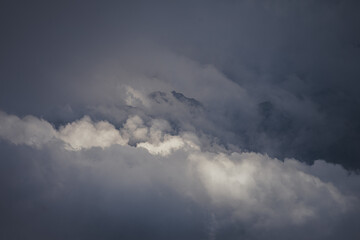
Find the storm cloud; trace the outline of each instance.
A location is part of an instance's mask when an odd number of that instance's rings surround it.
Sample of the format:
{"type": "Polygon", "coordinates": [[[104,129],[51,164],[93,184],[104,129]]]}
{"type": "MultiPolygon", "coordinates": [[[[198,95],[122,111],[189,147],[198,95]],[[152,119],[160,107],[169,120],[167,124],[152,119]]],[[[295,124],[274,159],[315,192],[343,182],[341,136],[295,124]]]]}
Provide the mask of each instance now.
{"type": "MultiPolygon", "coordinates": [[[[7,238],[22,238],[29,234],[36,238],[44,236],[60,239],[66,237],[74,238],[82,237],[87,227],[93,228],[94,221],[99,218],[105,220],[95,234],[115,234],[111,238],[116,238],[124,235],[131,238],[144,237],[141,232],[151,227],[148,237],[173,238],[181,237],[177,231],[187,231],[183,237],[192,238],[199,234],[202,238],[226,235],[229,227],[243,228],[239,236],[256,237],[267,232],[287,238],[294,233],[288,229],[307,231],[315,226],[325,225],[333,229],[314,233],[313,238],[331,238],[343,233],[336,228],[342,218],[351,218],[351,214],[358,211],[359,202],[358,195],[360,177],[354,173],[349,173],[339,165],[330,164],[319,160],[310,166],[293,159],[282,161],[257,153],[245,153],[229,151],[218,146],[215,152],[201,150],[197,136],[188,132],[180,132],[175,136],[164,133],[155,121],[149,128],[141,126],[142,120],[136,116],[137,127],[129,131],[129,122],[134,121],[134,117],[130,118],[121,130],[104,121],[94,123],[87,117],[60,127],[58,131],[50,127],[47,137],[36,138],[38,125],[33,124],[41,122],[45,128],[51,126],[48,122],[30,116],[20,119],[2,113],[1,126],[15,118],[13,129],[28,129],[21,134],[14,131],[15,137],[7,134],[8,130],[1,127],[1,138],[17,145],[28,145],[35,148],[36,154],[45,155],[47,163],[39,159],[30,159],[15,152],[16,148],[5,144],[3,151],[20,159],[3,159],[3,169],[16,170],[13,165],[27,165],[27,171],[21,170],[20,176],[16,177],[5,174],[3,181],[15,184],[15,188],[6,199],[22,220],[18,227],[28,230],[20,233],[13,232],[8,224],[15,224],[10,221],[4,223],[7,227],[3,234],[7,238]],[[184,230],[182,226],[178,226],[178,230],[170,233],[163,228],[177,228],[167,222],[171,218],[175,225],[178,221],[190,221],[197,229],[184,230]],[[140,128],[143,133],[135,146],[128,145],[122,136],[137,136],[140,128]],[[71,232],[45,233],[40,229],[48,225],[71,232]],[[65,222],[75,214],[73,229],[69,229],[65,222]],[[126,222],[135,216],[134,231],[128,228],[126,222]],[[24,191],[36,192],[35,194],[17,195],[24,191]],[[26,184],[21,184],[22,179],[27,179],[26,184]],[[69,128],[73,134],[68,137],[69,128]],[[127,212],[128,207],[136,209],[127,212]],[[31,221],[33,214],[36,222],[31,221]],[[114,218],[108,219],[108,213],[114,218]],[[57,215],[60,219],[51,219],[57,215]],[[119,227],[112,230],[114,224],[119,227]],[[60,211],[65,206],[66,212],[60,211]]],[[[19,148],[34,155],[33,150],[19,148]]],[[[100,236],[85,235],[94,239],[100,236]]],[[[350,234],[357,234],[354,228],[350,234]]],[[[164,119],[161,124],[167,125],[164,119]]]]}
{"type": "Polygon", "coordinates": [[[11,239],[268,239],[358,239],[360,235],[358,228],[360,187],[359,166],[360,122],[359,105],[360,20],[358,12],[360,6],[357,1],[246,1],[188,1],[174,2],[150,1],[85,1],[38,2],[6,1],[0,5],[2,35],[0,47],[0,187],[1,195],[0,238],[11,239]]]}

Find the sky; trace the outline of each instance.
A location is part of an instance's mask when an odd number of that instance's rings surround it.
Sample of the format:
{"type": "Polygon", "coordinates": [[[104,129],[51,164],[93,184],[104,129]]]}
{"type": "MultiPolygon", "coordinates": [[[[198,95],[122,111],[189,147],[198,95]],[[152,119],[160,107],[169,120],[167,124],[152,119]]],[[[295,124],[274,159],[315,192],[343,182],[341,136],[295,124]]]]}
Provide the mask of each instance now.
{"type": "Polygon", "coordinates": [[[358,92],[360,88],[360,2],[351,0],[257,1],[244,0],[236,1],[76,1],[1,1],[0,6],[0,223],[0,239],[15,239],[241,239],[248,240],[281,239],[360,239],[359,223],[360,213],[360,96],[358,92]]]}

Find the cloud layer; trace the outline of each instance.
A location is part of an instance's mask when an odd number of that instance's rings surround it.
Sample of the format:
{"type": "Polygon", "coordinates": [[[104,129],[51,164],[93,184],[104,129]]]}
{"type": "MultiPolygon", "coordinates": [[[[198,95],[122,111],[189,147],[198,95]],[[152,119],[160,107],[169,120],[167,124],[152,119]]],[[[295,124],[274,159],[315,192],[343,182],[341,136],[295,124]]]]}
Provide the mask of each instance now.
{"type": "MultiPolygon", "coordinates": [[[[314,239],[329,238],[343,234],[338,228],[344,218],[351,218],[354,212],[359,213],[359,176],[353,173],[349,173],[340,166],[316,160],[313,165],[308,165],[293,159],[278,160],[258,153],[233,152],[219,146],[213,146],[212,151],[201,150],[200,139],[194,134],[187,132],[180,132],[176,135],[169,134],[169,125],[166,120],[154,119],[151,126],[147,127],[139,116],[130,117],[119,130],[107,121],[94,122],[87,116],[61,127],[56,131],[48,121],[31,116],[21,118],[1,112],[1,138],[17,145],[27,145],[35,148],[26,150],[36,154],[48,154],[47,163],[43,167],[36,158],[29,161],[37,167],[32,166],[22,177],[28,178],[30,182],[28,186],[18,185],[22,189],[14,191],[40,191],[39,199],[33,199],[33,194],[21,197],[14,195],[8,197],[21,209],[27,206],[30,213],[37,211],[36,204],[52,205],[49,216],[39,216],[36,224],[44,224],[48,217],[53,217],[59,214],[65,219],[70,218],[73,210],[79,210],[81,202],[92,205],[95,210],[90,213],[79,214],[87,219],[90,223],[98,217],[103,218],[112,213],[121,222],[133,217],[154,218],[154,232],[159,231],[160,238],[165,237],[162,219],[158,219],[158,214],[165,214],[165,219],[173,218],[173,221],[200,221],[192,223],[199,229],[187,231],[189,239],[200,231],[203,238],[225,238],[234,229],[243,228],[239,236],[262,239],[261,234],[267,233],[287,238],[292,234],[292,229],[304,231],[322,226],[328,227],[327,231],[315,232],[314,239]],[[129,201],[134,201],[136,206],[144,203],[137,214],[125,211],[129,201]],[[78,191],[95,199],[89,201],[80,197],[78,191]],[[165,204],[163,209],[155,203],[157,198],[165,204]],[[60,213],[64,207],[71,212],[60,213]],[[132,146],[128,144],[129,140],[133,142],[132,146]],[[196,213],[195,220],[191,215],[196,213]],[[77,196],[81,198],[73,202],[77,196]]],[[[10,161],[28,161],[25,156],[17,156],[21,159],[6,160],[2,163],[5,168],[12,168],[10,161]]],[[[140,236],[129,230],[120,229],[118,234],[129,234],[133,237],[140,236]]],[[[68,229],[71,238],[75,238],[82,233],[68,229]]],[[[15,151],[16,147],[8,145],[4,152],[15,151]]],[[[29,228],[29,235],[44,234],[41,230],[37,233],[29,228]]],[[[9,236],[13,233],[9,230],[4,232],[5,236],[9,236]]],[[[13,181],[11,176],[4,176],[5,180],[13,181]]],[[[141,229],[146,226],[138,226],[139,222],[132,226],[141,229]]],[[[357,231],[349,226],[352,235],[357,231]]],[[[56,227],[61,223],[52,220],[56,227]]],[[[31,224],[25,219],[23,224],[31,224]]],[[[107,219],[109,225],[113,220],[107,219]]],[[[58,238],[65,237],[61,233],[58,238]]]]}
{"type": "Polygon", "coordinates": [[[232,1],[115,1],[105,2],[91,0],[86,2],[16,1],[2,1],[0,8],[2,36],[0,42],[0,239],[320,239],[360,239],[357,223],[359,217],[360,121],[359,106],[360,46],[359,1],[254,1],[250,0],[232,1]]]}

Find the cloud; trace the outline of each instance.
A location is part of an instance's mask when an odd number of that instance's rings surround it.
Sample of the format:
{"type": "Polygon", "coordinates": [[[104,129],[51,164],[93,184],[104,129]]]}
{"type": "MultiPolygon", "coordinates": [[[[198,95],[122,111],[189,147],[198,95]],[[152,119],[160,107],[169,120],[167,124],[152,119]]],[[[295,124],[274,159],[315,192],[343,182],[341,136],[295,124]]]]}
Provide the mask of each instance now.
{"type": "MultiPolygon", "coordinates": [[[[153,119],[151,126],[147,128],[139,116],[130,117],[119,130],[107,121],[94,122],[87,116],[61,127],[55,132],[50,123],[32,116],[21,119],[15,116],[2,113],[1,126],[11,125],[11,129],[32,129],[35,122],[42,131],[50,132],[49,136],[63,141],[65,146],[58,142],[37,138],[39,129],[17,133],[13,136],[2,129],[1,137],[13,143],[34,146],[37,152],[50,152],[50,164],[54,176],[47,176],[48,180],[55,185],[45,184],[42,188],[44,198],[40,202],[54,204],[55,212],[60,210],[67,201],[66,196],[80,197],[77,192],[87,188],[86,194],[97,199],[90,202],[95,208],[95,216],[86,214],[88,221],[93,221],[96,215],[103,218],[108,211],[123,220],[133,217],[152,218],[149,214],[157,214],[149,209],[157,206],[156,201],[162,202],[167,210],[179,221],[192,221],[190,216],[184,216],[176,210],[167,208],[177,203],[181,209],[194,208],[202,213],[193,217],[201,219],[197,226],[205,230],[210,223],[209,238],[221,237],[237,225],[247,230],[238,236],[264,238],[259,236],[268,232],[286,238],[291,234],[284,229],[306,230],[321,225],[331,229],[326,232],[315,231],[315,238],[329,238],[336,235],[342,219],[358,211],[359,195],[359,175],[348,172],[341,167],[322,161],[317,161],[311,166],[293,159],[278,160],[259,153],[229,151],[219,146],[209,150],[201,150],[200,137],[188,132],[181,132],[177,135],[169,135],[169,125],[165,120],[153,119]],[[142,213],[124,212],[121,218],[119,214],[127,209],[128,201],[146,204],[140,208],[142,213]],[[128,136],[137,144],[130,146],[122,136],[128,136]],[[74,173],[69,172],[68,168],[73,169],[74,173]],[[42,150],[37,148],[42,145],[42,150]]],[[[159,230],[163,220],[156,220],[154,228],[159,230]]],[[[26,197],[22,200],[32,205],[33,199],[26,197]]],[[[30,180],[36,181],[32,173],[25,173],[30,180]]],[[[74,213],[64,213],[66,218],[74,213]]],[[[38,220],[45,221],[46,215],[38,220]]],[[[85,207],[73,206],[82,209],[85,207]]],[[[39,164],[40,169],[45,168],[39,164]]],[[[36,186],[41,183],[35,182],[36,186]]]]}
{"type": "Polygon", "coordinates": [[[244,239],[360,239],[358,224],[360,188],[359,181],[360,154],[359,75],[359,1],[209,1],[155,1],[120,1],[104,4],[99,1],[28,4],[8,1],[0,8],[2,19],[0,90],[0,130],[0,238],[11,239],[244,239]]]}
{"type": "MultiPolygon", "coordinates": [[[[351,209],[357,201],[356,197],[343,195],[331,182],[325,182],[315,175],[309,174],[289,164],[290,160],[280,161],[276,159],[272,159],[264,155],[253,153],[232,153],[231,155],[217,154],[194,154],[189,157],[197,167],[196,168],[201,179],[211,198],[212,202],[215,206],[223,207],[232,209],[231,217],[247,221],[252,221],[257,228],[275,227],[276,228],[283,227],[287,225],[301,225],[313,219],[322,218],[325,212],[332,211],[327,217],[336,217],[351,209]]],[[[295,161],[302,166],[301,162],[295,161]]],[[[324,165],[324,170],[328,167],[324,165]]]]}
{"type": "Polygon", "coordinates": [[[148,150],[150,154],[158,154],[163,156],[167,156],[168,155],[172,152],[181,149],[191,149],[200,150],[200,147],[195,143],[199,141],[198,140],[193,134],[189,133],[184,133],[180,136],[172,136],[167,134],[165,135],[164,136],[162,141],[157,140],[154,142],[155,141],[147,142],[141,142],[136,145],[138,147],[144,148],[148,150]]]}
{"type": "Polygon", "coordinates": [[[166,136],[164,141],[155,145],[156,144],[151,144],[147,142],[145,142],[137,144],[138,147],[141,147],[147,149],[150,153],[155,154],[160,154],[165,156],[171,153],[172,150],[177,150],[183,147],[184,145],[184,143],[181,138],[177,137],[174,137],[166,136]]]}
{"type": "Polygon", "coordinates": [[[99,147],[103,148],[108,147],[114,144],[118,144],[123,145],[127,144],[127,140],[122,137],[119,132],[115,127],[106,121],[102,121],[94,123],[91,120],[87,115],[78,121],[70,123],[65,126],[60,128],[58,132],[57,137],[66,143],[66,149],[71,150],[77,150],[86,149],[94,147],[99,147]]]}
{"type": "Polygon", "coordinates": [[[25,144],[31,146],[40,147],[44,144],[50,141],[55,137],[56,133],[51,124],[46,121],[42,119],[39,119],[33,116],[27,116],[22,119],[14,115],[9,115],[5,113],[0,111],[0,137],[6,139],[15,144],[25,144]]]}
{"type": "Polygon", "coordinates": [[[55,139],[62,140],[65,144],[65,149],[75,151],[97,147],[105,148],[115,144],[126,145],[128,140],[123,138],[115,127],[106,121],[100,121],[95,123],[87,116],[86,116],[79,120],[60,127],[57,132],[50,123],[42,119],[39,119],[33,116],[27,116],[21,119],[19,117],[0,112],[0,136],[5,139],[15,144],[24,144],[26,145],[40,147],[55,139]]]}

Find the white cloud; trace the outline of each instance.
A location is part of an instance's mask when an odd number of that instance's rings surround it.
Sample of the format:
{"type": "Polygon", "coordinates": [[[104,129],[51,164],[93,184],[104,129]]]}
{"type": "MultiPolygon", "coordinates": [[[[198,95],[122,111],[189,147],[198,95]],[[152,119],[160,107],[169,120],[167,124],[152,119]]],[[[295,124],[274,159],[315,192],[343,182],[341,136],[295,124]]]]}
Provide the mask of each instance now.
{"type": "Polygon", "coordinates": [[[145,126],[143,121],[139,116],[135,115],[136,116],[129,117],[124,125],[124,126],[122,129],[123,135],[127,136],[129,139],[135,142],[142,141],[146,140],[148,137],[148,128],[145,126]]]}
{"type": "Polygon", "coordinates": [[[79,120],[60,127],[60,128],[57,132],[51,124],[44,120],[31,116],[27,116],[21,119],[19,117],[0,112],[0,137],[1,137],[15,144],[22,144],[39,147],[50,142],[52,140],[58,139],[64,142],[66,150],[77,151],[83,149],[88,149],[94,147],[99,147],[103,148],[108,147],[114,144],[124,145],[127,144],[127,139],[121,136],[119,132],[113,125],[106,121],[100,121],[95,123],[87,116],[86,116],[79,120]]]}
{"type": "MultiPolygon", "coordinates": [[[[196,170],[210,197],[213,204],[218,207],[223,207],[232,209],[232,217],[245,221],[255,221],[257,227],[278,227],[286,225],[300,225],[308,221],[323,217],[322,214],[329,212],[329,216],[338,216],[350,209],[353,205],[354,198],[344,195],[330,182],[325,182],[315,175],[308,174],[297,167],[261,154],[251,153],[232,153],[231,155],[207,153],[196,153],[189,156],[194,165],[196,170]]],[[[305,164],[301,163],[297,161],[297,164],[309,167],[305,164]]],[[[324,170],[329,166],[324,166],[324,170]]]]}
{"type": "Polygon", "coordinates": [[[81,120],[71,123],[70,123],[65,126],[60,128],[58,132],[57,137],[66,143],[66,150],[75,150],[88,149],[94,147],[99,147],[103,148],[108,147],[114,144],[124,145],[127,144],[127,140],[122,137],[117,129],[111,124],[105,121],[101,121],[94,124],[89,117],[85,115],[81,120]]]}
{"type": "Polygon", "coordinates": [[[5,113],[0,111],[0,137],[6,139],[15,144],[23,144],[38,147],[40,147],[54,138],[56,132],[50,123],[42,119],[37,118],[32,116],[26,116],[21,119],[18,117],[13,115],[9,115],[5,113]]]}
{"type": "Polygon", "coordinates": [[[177,150],[183,147],[185,144],[181,137],[175,136],[166,135],[164,138],[164,141],[156,144],[151,143],[147,142],[142,142],[138,144],[137,143],[137,147],[145,148],[146,149],[152,154],[157,154],[165,156],[170,154],[172,151],[177,150]]]}

